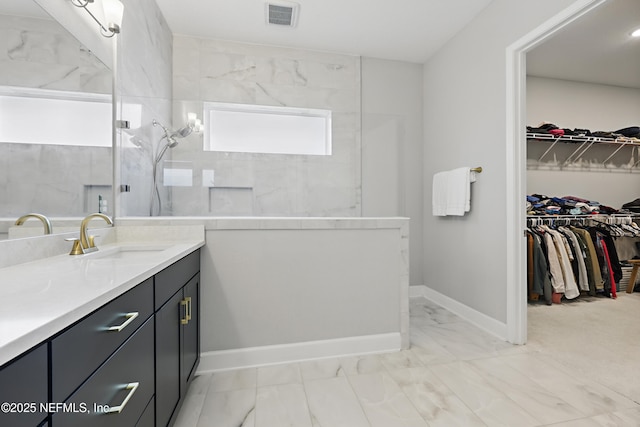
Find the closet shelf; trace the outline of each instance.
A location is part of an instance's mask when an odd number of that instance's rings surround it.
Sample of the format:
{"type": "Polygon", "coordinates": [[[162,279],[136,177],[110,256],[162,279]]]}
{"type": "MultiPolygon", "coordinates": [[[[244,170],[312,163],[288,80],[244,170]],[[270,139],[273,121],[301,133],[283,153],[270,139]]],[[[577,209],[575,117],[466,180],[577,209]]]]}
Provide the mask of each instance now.
{"type": "MultiPolygon", "coordinates": [[[[577,162],[595,144],[602,146],[611,146],[615,150],[601,163],[604,165],[617,153],[625,147],[640,147],[640,139],[626,137],[610,138],[593,136],[575,135],[571,135],[555,136],[551,134],[527,133],[527,140],[535,142],[551,142],[551,144],[543,154],[539,157],[538,162],[541,162],[553,149],[559,142],[577,144],[576,148],[563,163],[563,167],[573,162],[577,162]]],[[[640,163],[640,159],[631,166],[634,167],[640,163]]]]}

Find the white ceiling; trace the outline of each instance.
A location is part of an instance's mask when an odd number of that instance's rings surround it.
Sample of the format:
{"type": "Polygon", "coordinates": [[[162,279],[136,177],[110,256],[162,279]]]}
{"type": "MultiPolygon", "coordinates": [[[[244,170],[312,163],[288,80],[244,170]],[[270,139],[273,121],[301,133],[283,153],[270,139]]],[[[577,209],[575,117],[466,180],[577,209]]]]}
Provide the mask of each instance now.
{"type": "Polygon", "coordinates": [[[529,75],[636,88],[640,88],[640,38],[631,38],[630,33],[634,30],[640,28],[640,0],[610,0],[568,26],[551,39],[527,54],[527,71],[529,75]]]}
{"type": "Polygon", "coordinates": [[[265,0],[156,0],[173,33],[177,34],[261,44],[334,52],[419,63],[423,63],[447,41],[474,18],[492,0],[298,0],[299,8],[298,25],[294,28],[265,24],[265,0]]]}
{"type": "MultiPolygon", "coordinates": [[[[380,58],[422,63],[484,8],[492,0],[396,0],[392,3],[378,0],[300,0],[299,26],[295,28],[281,28],[264,23],[264,1],[255,0],[156,0],[174,33],[179,34],[362,55],[380,58]]],[[[640,27],[640,0],[609,0],[600,7],[576,21],[547,41],[527,54],[527,72],[531,75],[636,88],[640,88],[640,38],[633,39],[629,37],[630,32],[640,27]]],[[[21,0],[0,0],[0,13],[12,15],[35,16],[47,16],[34,2],[21,0]]]]}

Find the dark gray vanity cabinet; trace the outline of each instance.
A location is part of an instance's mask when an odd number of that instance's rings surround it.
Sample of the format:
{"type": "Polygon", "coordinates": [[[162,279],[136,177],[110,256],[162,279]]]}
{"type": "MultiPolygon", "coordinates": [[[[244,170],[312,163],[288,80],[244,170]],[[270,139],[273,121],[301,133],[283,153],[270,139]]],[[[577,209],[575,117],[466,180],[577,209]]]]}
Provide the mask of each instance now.
{"type": "Polygon", "coordinates": [[[48,357],[47,344],[45,343],[18,358],[0,370],[0,401],[4,405],[0,413],[0,426],[25,427],[31,427],[39,425],[47,418],[47,410],[42,408],[41,404],[48,404],[48,357]]]}
{"type": "Polygon", "coordinates": [[[0,426],[23,427],[142,427],[167,426],[173,423],[199,360],[199,327],[200,251],[196,250],[88,315],[24,354],[0,368],[0,402],[14,403],[13,411],[0,411],[0,426]]]}
{"type": "Polygon", "coordinates": [[[170,426],[175,419],[182,399],[192,378],[199,359],[199,294],[200,290],[199,251],[182,259],[155,276],[156,298],[156,426],[170,426]]]}

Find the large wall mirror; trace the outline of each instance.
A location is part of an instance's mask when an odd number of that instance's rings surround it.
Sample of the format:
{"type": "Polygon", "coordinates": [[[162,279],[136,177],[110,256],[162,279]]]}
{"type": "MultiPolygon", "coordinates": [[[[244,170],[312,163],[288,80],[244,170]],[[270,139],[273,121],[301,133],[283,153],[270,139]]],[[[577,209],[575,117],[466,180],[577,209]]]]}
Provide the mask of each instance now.
{"type": "Polygon", "coordinates": [[[89,213],[101,211],[109,213],[112,205],[112,71],[87,48],[32,0],[1,0],[0,5],[0,217],[7,222],[29,212],[37,212],[53,218],[82,217],[89,213]]]}

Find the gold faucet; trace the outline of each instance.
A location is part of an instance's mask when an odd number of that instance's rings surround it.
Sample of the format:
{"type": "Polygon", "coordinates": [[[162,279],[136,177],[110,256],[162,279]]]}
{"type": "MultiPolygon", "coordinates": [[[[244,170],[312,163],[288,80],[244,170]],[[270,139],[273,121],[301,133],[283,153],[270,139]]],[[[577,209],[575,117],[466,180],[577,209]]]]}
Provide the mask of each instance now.
{"type": "Polygon", "coordinates": [[[112,219],[106,215],[101,213],[93,213],[84,218],[81,223],[80,230],[80,239],[75,239],[70,255],[77,255],[97,251],[98,249],[95,245],[94,236],[87,236],[87,229],[90,221],[95,218],[102,218],[109,225],[113,225],[112,219]]]}
{"type": "Polygon", "coordinates": [[[36,218],[40,220],[43,224],[44,228],[44,234],[46,235],[52,233],[52,226],[50,220],[45,216],[41,214],[35,213],[29,213],[22,216],[16,220],[15,225],[18,226],[22,225],[28,218],[36,218]]]}

